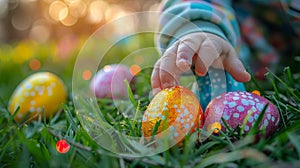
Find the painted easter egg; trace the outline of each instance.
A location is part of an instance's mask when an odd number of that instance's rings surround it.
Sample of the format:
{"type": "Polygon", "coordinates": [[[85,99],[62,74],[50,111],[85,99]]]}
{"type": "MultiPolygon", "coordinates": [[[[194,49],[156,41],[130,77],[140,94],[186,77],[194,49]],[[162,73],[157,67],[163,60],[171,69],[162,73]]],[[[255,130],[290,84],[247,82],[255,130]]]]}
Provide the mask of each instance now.
{"type": "Polygon", "coordinates": [[[208,128],[209,131],[212,128],[218,128],[225,132],[226,129],[223,122],[220,120],[222,116],[223,118],[231,129],[235,129],[238,126],[243,126],[244,132],[245,133],[249,132],[262,111],[268,102],[268,105],[263,118],[259,126],[259,129],[265,129],[266,133],[266,136],[270,135],[276,131],[278,127],[280,120],[280,115],[277,109],[270,101],[265,98],[253,93],[245,92],[228,92],[214,98],[208,105],[205,112],[205,119],[204,128],[208,128]]]}
{"type": "Polygon", "coordinates": [[[94,93],[97,98],[107,98],[122,99],[127,98],[127,88],[125,84],[124,80],[126,80],[130,83],[133,78],[133,75],[131,74],[129,69],[127,66],[119,64],[116,64],[112,65],[108,65],[104,66],[104,68],[97,72],[92,81],[90,85],[90,90],[94,93]]]}
{"type": "Polygon", "coordinates": [[[188,89],[184,87],[180,86],[176,86],[171,88],[165,89],[156,94],[150,103],[145,112],[143,116],[142,130],[144,137],[148,137],[152,136],[155,127],[158,121],[160,123],[156,132],[157,137],[160,138],[159,134],[163,131],[167,129],[169,130],[168,134],[169,138],[174,140],[179,143],[184,137],[188,133],[195,130],[195,128],[200,127],[203,121],[203,112],[198,100],[194,94],[188,89]]]}
{"type": "Polygon", "coordinates": [[[9,111],[13,114],[19,106],[17,114],[14,119],[18,122],[21,122],[25,117],[30,120],[31,119],[36,119],[41,114],[43,109],[47,118],[52,114],[55,114],[58,110],[62,103],[66,101],[67,95],[66,88],[63,82],[60,78],[53,74],[48,72],[40,72],[31,75],[22,81],[17,87],[13,93],[10,99],[9,104],[9,111]]]}

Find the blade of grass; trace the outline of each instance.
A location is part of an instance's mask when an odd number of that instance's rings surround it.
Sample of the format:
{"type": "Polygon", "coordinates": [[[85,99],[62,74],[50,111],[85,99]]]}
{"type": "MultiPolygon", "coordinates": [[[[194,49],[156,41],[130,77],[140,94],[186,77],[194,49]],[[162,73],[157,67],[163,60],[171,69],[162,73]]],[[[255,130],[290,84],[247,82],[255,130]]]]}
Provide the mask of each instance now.
{"type": "Polygon", "coordinates": [[[152,131],[152,135],[151,133],[152,136],[156,135],[157,132],[161,122],[163,121],[161,120],[160,120],[157,122],[156,123],[153,130],[152,131]]]}
{"type": "Polygon", "coordinates": [[[294,80],[292,76],[291,70],[290,67],[285,67],[283,71],[285,75],[286,75],[289,82],[290,87],[294,88],[295,87],[294,80]]]}
{"type": "Polygon", "coordinates": [[[240,134],[240,139],[242,137],[244,133],[244,129],[248,121],[249,117],[253,114],[253,110],[251,108],[247,113],[247,114],[243,121],[239,134],[240,134]]]}
{"type": "Polygon", "coordinates": [[[126,85],[129,98],[131,102],[135,108],[136,109],[138,104],[135,99],[133,93],[127,80],[124,81],[126,85]]]}
{"type": "Polygon", "coordinates": [[[229,132],[231,136],[233,136],[237,138],[240,138],[235,134],[234,133],[232,129],[231,129],[223,117],[221,117],[221,119],[226,129],[226,131],[228,131],[229,132]]]}
{"type": "Polygon", "coordinates": [[[262,111],[259,115],[252,128],[250,132],[248,133],[251,135],[256,135],[257,131],[258,133],[259,128],[258,128],[260,123],[261,123],[262,120],[269,104],[268,102],[264,107],[262,111]]]}
{"type": "Polygon", "coordinates": [[[265,76],[270,80],[274,90],[276,98],[280,100],[282,99],[280,98],[278,89],[274,79],[272,78],[275,77],[270,75],[272,74],[268,72],[268,74],[267,72],[265,76]]]}
{"type": "Polygon", "coordinates": [[[298,102],[300,102],[300,99],[290,87],[283,81],[277,76],[273,73],[267,68],[267,69],[269,72],[269,73],[273,74],[271,75],[275,77],[275,79],[276,79],[291,93],[298,102]]]}
{"type": "MultiPolygon", "coordinates": [[[[280,107],[281,102],[279,101],[274,97],[273,100],[275,101],[277,109],[278,107],[279,109],[280,116],[282,123],[283,121],[284,128],[287,128],[287,124],[286,120],[284,116],[285,116],[283,113],[283,111],[280,107]]],[[[285,108],[287,107],[283,105],[284,109],[285,108]]]]}
{"type": "Polygon", "coordinates": [[[294,146],[297,152],[298,156],[299,160],[300,158],[300,143],[299,136],[294,134],[295,133],[288,133],[288,136],[291,142],[294,146]]]}
{"type": "Polygon", "coordinates": [[[137,135],[135,133],[134,126],[132,122],[129,122],[131,121],[127,118],[125,118],[125,120],[127,124],[129,127],[130,131],[129,136],[132,136],[132,134],[135,138],[137,135]]]}
{"type": "Polygon", "coordinates": [[[300,110],[295,108],[295,107],[292,106],[288,104],[286,105],[287,107],[288,108],[292,111],[297,112],[298,116],[300,114],[300,110]]]}
{"type": "Polygon", "coordinates": [[[71,128],[75,131],[77,130],[77,125],[73,118],[72,113],[69,107],[70,106],[68,106],[65,104],[63,104],[63,108],[65,112],[67,120],[69,123],[71,128]]]}
{"type": "Polygon", "coordinates": [[[12,118],[13,120],[19,111],[20,109],[20,106],[17,106],[17,107],[12,116],[12,118]]]}
{"type": "Polygon", "coordinates": [[[215,164],[230,162],[237,161],[242,159],[249,158],[253,159],[253,161],[261,162],[261,163],[269,161],[266,155],[254,149],[248,148],[245,149],[240,150],[224,153],[226,152],[219,153],[208,157],[203,159],[200,164],[199,163],[196,167],[200,168],[209,166],[215,164]]]}

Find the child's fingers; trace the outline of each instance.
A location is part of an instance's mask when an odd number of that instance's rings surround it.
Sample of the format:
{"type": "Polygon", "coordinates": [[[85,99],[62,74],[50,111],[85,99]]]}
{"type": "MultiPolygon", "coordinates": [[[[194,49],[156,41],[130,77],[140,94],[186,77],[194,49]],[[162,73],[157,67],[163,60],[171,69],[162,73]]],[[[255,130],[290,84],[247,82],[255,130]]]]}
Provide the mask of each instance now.
{"type": "Polygon", "coordinates": [[[161,88],[168,88],[179,84],[179,79],[181,72],[176,65],[176,54],[177,50],[176,46],[172,46],[174,47],[171,47],[166,51],[162,57],[160,62],[159,75],[161,86],[161,88]]]}
{"type": "Polygon", "coordinates": [[[231,74],[234,79],[240,82],[248,82],[250,80],[251,76],[246,70],[244,66],[241,61],[240,61],[235,53],[234,49],[232,48],[231,48],[228,53],[226,58],[225,59],[223,63],[224,63],[224,67],[226,71],[227,71],[231,74]]]}
{"type": "Polygon", "coordinates": [[[198,49],[199,48],[192,48],[189,46],[196,47],[196,46],[191,45],[188,40],[186,41],[183,40],[179,43],[177,51],[176,64],[179,69],[184,72],[189,71],[192,64],[192,59],[195,53],[197,53],[198,49]]]}
{"type": "Polygon", "coordinates": [[[153,95],[156,95],[161,89],[161,85],[159,73],[160,64],[160,60],[158,60],[155,65],[152,72],[151,78],[151,82],[153,95]]]}
{"type": "Polygon", "coordinates": [[[219,43],[212,43],[214,42],[209,39],[211,38],[207,38],[201,45],[199,50],[198,55],[195,66],[195,70],[196,74],[200,76],[204,76],[207,72],[209,68],[213,63],[219,56],[221,52],[221,47],[217,44],[219,43]]]}

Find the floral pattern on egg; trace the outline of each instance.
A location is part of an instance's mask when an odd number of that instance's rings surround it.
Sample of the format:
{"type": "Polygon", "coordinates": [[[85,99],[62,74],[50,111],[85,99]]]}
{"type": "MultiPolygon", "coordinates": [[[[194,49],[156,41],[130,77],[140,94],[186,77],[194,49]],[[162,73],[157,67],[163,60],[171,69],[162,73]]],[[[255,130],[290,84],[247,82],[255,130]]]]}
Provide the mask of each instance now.
{"type": "Polygon", "coordinates": [[[176,86],[171,88],[165,89],[161,91],[153,98],[144,114],[143,119],[142,128],[143,134],[146,139],[150,137],[155,126],[157,122],[161,121],[161,122],[155,135],[159,138],[163,135],[160,133],[167,129],[169,130],[168,135],[169,138],[176,141],[176,142],[180,142],[184,137],[184,136],[190,132],[193,132],[196,128],[201,127],[203,120],[203,114],[202,109],[196,96],[188,89],[181,86],[176,86]]]}
{"type": "Polygon", "coordinates": [[[20,108],[15,117],[16,122],[21,122],[25,118],[23,117],[28,117],[28,119],[32,119],[37,118],[37,116],[41,114],[44,109],[47,119],[51,114],[55,114],[61,105],[62,103],[66,101],[67,95],[66,88],[62,80],[55,75],[51,73],[47,72],[40,72],[31,75],[22,81],[22,83],[18,85],[10,99],[8,108],[12,115],[19,106],[20,108]]]}
{"type": "Polygon", "coordinates": [[[234,129],[238,126],[242,126],[244,119],[247,119],[246,124],[244,128],[245,133],[250,131],[255,122],[267,103],[269,103],[264,116],[259,126],[260,129],[266,128],[266,135],[268,136],[275,132],[279,126],[280,120],[280,115],[277,109],[270,101],[265,98],[258,95],[246,92],[229,92],[216,97],[212,100],[207,107],[205,114],[205,123],[204,125],[207,129],[212,123],[219,122],[222,124],[222,130],[225,131],[226,129],[221,119],[222,116],[230,128],[234,129]]]}

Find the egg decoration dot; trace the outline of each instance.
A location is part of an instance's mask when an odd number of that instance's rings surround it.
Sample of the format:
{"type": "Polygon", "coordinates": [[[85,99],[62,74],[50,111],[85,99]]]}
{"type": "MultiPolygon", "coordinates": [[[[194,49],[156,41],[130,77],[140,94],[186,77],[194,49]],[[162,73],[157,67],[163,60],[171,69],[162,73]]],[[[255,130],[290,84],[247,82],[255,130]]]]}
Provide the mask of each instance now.
{"type": "Polygon", "coordinates": [[[261,95],[260,91],[256,90],[253,90],[252,93],[260,96],[261,95]]]}
{"type": "Polygon", "coordinates": [[[221,130],[226,132],[226,128],[221,119],[222,117],[229,127],[233,130],[239,126],[244,129],[243,132],[246,133],[250,131],[256,121],[257,121],[258,117],[263,110],[266,105],[268,104],[264,115],[262,120],[259,125],[259,129],[265,129],[266,133],[266,137],[272,135],[277,129],[279,125],[280,121],[280,115],[276,107],[267,99],[263,97],[253,93],[245,92],[229,92],[218,96],[210,101],[205,111],[205,121],[204,126],[211,134],[213,130],[210,129],[212,124],[217,122],[221,124],[221,130]]]}
{"type": "Polygon", "coordinates": [[[47,118],[53,115],[58,111],[61,104],[65,102],[67,97],[67,93],[66,88],[62,80],[57,76],[49,72],[39,72],[34,74],[33,74],[28,77],[21,82],[14,91],[9,101],[8,108],[11,114],[14,114],[18,107],[19,109],[14,118],[16,122],[20,122],[26,119],[30,120],[33,119],[37,119],[39,115],[41,115],[43,110],[47,118]]]}
{"type": "Polygon", "coordinates": [[[201,127],[203,120],[203,114],[202,109],[196,96],[188,89],[182,86],[177,86],[165,89],[154,96],[146,110],[143,116],[142,129],[143,135],[146,140],[150,140],[150,138],[154,132],[153,132],[157,123],[159,123],[155,135],[157,138],[161,138],[159,134],[168,129],[168,133],[167,134],[170,139],[174,140],[179,143],[188,133],[195,131],[196,128],[201,127]]]}
{"type": "Polygon", "coordinates": [[[67,153],[69,151],[70,147],[70,146],[67,142],[66,140],[59,140],[56,144],[56,148],[57,152],[61,153],[62,154],[67,153]]]}
{"type": "Polygon", "coordinates": [[[107,98],[120,99],[124,99],[128,97],[127,92],[127,88],[124,81],[126,80],[130,83],[133,79],[133,75],[131,74],[130,70],[127,66],[120,64],[111,64],[113,65],[108,65],[104,66],[101,70],[96,73],[92,80],[90,85],[90,89],[94,95],[98,98],[107,98]]]}

